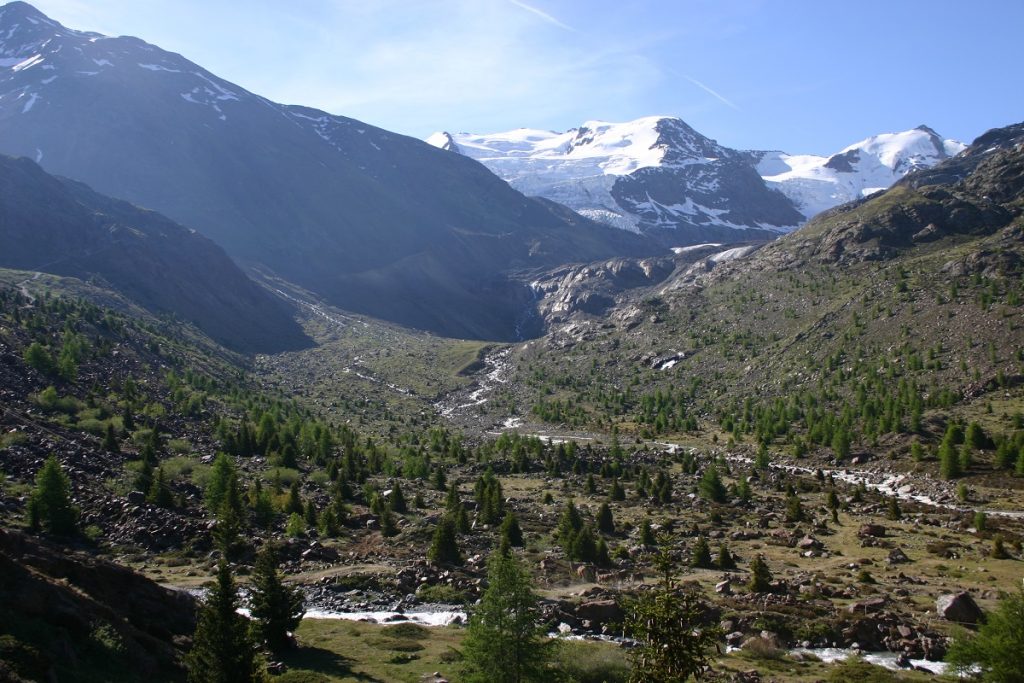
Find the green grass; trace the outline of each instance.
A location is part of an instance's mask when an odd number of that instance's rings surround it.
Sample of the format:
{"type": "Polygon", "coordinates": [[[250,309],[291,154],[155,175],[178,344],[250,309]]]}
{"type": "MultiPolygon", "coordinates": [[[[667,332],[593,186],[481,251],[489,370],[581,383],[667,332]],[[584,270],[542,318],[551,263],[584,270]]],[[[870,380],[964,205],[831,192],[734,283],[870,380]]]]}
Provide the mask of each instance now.
{"type": "MultiPolygon", "coordinates": [[[[459,647],[466,631],[460,627],[428,628],[411,624],[383,625],[335,620],[306,620],[301,621],[297,635],[301,647],[284,658],[291,676],[298,682],[341,682],[358,681],[415,682],[436,671],[452,681],[458,681],[459,647]]],[[[564,641],[559,643],[553,661],[554,665],[565,674],[567,683],[624,683],[628,676],[629,666],[623,649],[614,644],[595,642],[564,641]]]]}
{"type": "Polygon", "coordinates": [[[305,619],[296,633],[301,647],[283,659],[291,672],[322,675],[324,681],[335,682],[363,681],[416,682],[424,675],[437,671],[454,676],[454,667],[442,661],[444,654],[452,648],[458,648],[464,630],[454,627],[429,629],[429,638],[423,638],[422,633],[390,626],[338,620],[317,620],[305,619]]]}

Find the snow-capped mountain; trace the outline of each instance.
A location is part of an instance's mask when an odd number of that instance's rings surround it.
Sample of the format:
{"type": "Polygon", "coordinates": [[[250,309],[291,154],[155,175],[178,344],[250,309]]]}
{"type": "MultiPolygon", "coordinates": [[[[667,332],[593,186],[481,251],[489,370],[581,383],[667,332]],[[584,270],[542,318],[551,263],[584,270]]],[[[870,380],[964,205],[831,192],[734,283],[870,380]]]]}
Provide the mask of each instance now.
{"type": "Polygon", "coordinates": [[[711,240],[729,241],[790,231],[818,212],[888,187],[911,171],[930,167],[963,149],[962,143],[943,139],[927,127],[869,138],[829,157],[729,149],[706,137],[675,117],[647,117],[624,123],[589,122],[563,133],[526,129],[485,135],[436,133],[427,139],[430,144],[474,158],[524,193],[560,202],[586,216],[632,231],[658,235],[675,246],[711,240]]]}
{"type": "Polygon", "coordinates": [[[777,188],[793,200],[799,209],[807,218],[837,205],[857,199],[887,188],[910,172],[928,168],[964,150],[967,145],[954,140],[944,140],[933,130],[924,125],[908,131],[877,135],[856,143],[829,157],[810,155],[790,155],[778,152],[753,153],[761,156],[756,168],[770,187],[777,188]]]}
{"type": "Polygon", "coordinates": [[[51,173],[87,183],[101,193],[156,210],[216,241],[236,260],[276,274],[320,296],[332,305],[448,335],[501,340],[518,338],[524,309],[533,303],[533,292],[512,277],[511,271],[657,250],[648,240],[586,220],[556,204],[525,197],[476,162],[356,120],[305,107],[277,104],[223,79],[183,57],[133,37],[110,37],[66,28],[22,1],[0,6],[0,153],[29,157],[51,173]]]}
{"type": "Polygon", "coordinates": [[[753,168],[748,155],[722,146],[673,117],[648,117],[625,123],[589,122],[563,133],[525,129],[488,135],[437,133],[427,139],[428,143],[477,159],[521,192],[558,201],[588,217],[635,232],[654,233],[676,245],[713,240],[767,238],[797,226],[803,218],[784,195],[767,187],[753,168]]]}

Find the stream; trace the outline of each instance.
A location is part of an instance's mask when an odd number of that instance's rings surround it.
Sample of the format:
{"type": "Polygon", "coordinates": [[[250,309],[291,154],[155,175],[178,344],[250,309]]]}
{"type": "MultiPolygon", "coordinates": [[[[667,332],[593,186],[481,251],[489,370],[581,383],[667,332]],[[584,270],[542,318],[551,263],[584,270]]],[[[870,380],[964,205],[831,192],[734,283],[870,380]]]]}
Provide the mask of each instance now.
{"type": "Polygon", "coordinates": [[[441,416],[448,419],[467,415],[471,409],[488,402],[490,393],[501,385],[507,383],[507,375],[510,369],[508,359],[512,349],[505,348],[489,354],[484,359],[485,368],[481,377],[476,383],[475,387],[467,393],[465,389],[450,394],[434,404],[441,416]]]}
{"type": "MultiPolygon", "coordinates": [[[[835,479],[853,485],[863,484],[867,488],[878,492],[885,496],[918,503],[928,506],[950,511],[970,514],[976,511],[984,512],[987,516],[1017,519],[1024,519],[1024,511],[1001,510],[952,504],[936,500],[928,495],[917,493],[913,477],[905,473],[899,474],[874,470],[825,469],[820,468],[825,477],[831,476],[835,479]]],[[[806,476],[814,476],[819,469],[787,464],[770,463],[769,468],[806,476]]],[[[726,456],[730,461],[753,465],[753,459],[738,456],[726,456]]],[[[938,484],[933,480],[922,477],[922,482],[930,484],[938,484]]]]}

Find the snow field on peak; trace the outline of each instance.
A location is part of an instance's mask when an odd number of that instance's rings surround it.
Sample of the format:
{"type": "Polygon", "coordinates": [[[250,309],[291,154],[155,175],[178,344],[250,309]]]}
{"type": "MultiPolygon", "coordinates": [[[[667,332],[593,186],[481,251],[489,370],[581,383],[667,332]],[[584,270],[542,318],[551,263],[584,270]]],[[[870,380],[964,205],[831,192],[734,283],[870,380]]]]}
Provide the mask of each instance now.
{"type": "MultiPolygon", "coordinates": [[[[573,164],[572,168],[577,172],[585,170],[591,173],[616,176],[629,174],[641,168],[661,166],[666,150],[658,144],[659,134],[656,123],[663,117],[648,117],[625,123],[612,123],[600,121],[587,121],[579,128],[561,133],[527,128],[492,134],[457,133],[449,135],[462,153],[487,165],[502,163],[503,170],[511,171],[514,166],[513,160],[537,160],[546,162],[543,168],[533,168],[533,172],[548,170],[553,175],[559,174],[555,164],[573,164]]],[[[447,144],[449,136],[444,133],[436,133],[427,138],[428,143],[440,147],[447,144]]]]}
{"type": "Polygon", "coordinates": [[[911,171],[933,166],[940,161],[963,150],[967,146],[955,140],[940,140],[930,131],[919,128],[907,131],[876,135],[849,146],[831,157],[812,155],[793,155],[777,152],[767,153],[756,166],[766,183],[790,197],[807,218],[840,204],[864,197],[889,187],[911,171]]]}

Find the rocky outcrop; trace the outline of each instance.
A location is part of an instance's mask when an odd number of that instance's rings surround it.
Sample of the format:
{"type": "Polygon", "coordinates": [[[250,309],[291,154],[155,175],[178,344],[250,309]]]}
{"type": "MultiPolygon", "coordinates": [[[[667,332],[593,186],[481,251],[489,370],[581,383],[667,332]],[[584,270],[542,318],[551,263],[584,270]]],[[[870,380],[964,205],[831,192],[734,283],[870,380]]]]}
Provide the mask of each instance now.
{"type": "Polygon", "coordinates": [[[1020,199],[1024,184],[1024,123],[991,131],[980,137],[964,152],[929,169],[912,173],[887,191],[822,214],[767,253],[788,252],[791,257],[809,257],[829,263],[888,260],[917,244],[929,242],[953,235],[990,235],[1011,224],[1021,213],[1020,199]]]}

